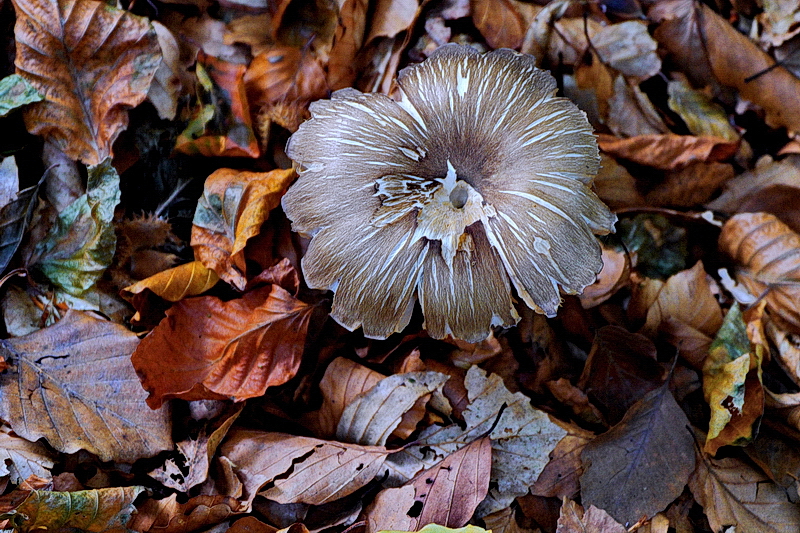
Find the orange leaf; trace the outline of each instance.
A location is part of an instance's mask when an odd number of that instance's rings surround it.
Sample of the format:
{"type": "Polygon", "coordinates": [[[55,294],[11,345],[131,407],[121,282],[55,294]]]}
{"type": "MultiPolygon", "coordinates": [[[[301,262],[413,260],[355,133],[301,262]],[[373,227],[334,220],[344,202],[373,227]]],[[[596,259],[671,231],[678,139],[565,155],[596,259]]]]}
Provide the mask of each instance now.
{"type": "Polygon", "coordinates": [[[275,46],[256,56],[250,64],[244,76],[244,80],[251,103],[255,108],[283,101],[291,102],[299,100],[306,102],[324,97],[328,90],[324,72],[319,62],[306,50],[283,46],[275,46]]]}
{"type": "Polygon", "coordinates": [[[666,134],[641,135],[624,139],[605,134],[598,134],[599,147],[603,152],[612,156],[629,160],[639,164],[668,170],[681,168],[696,161],[721,161],[733,156],[737,149],[739,143],[732,143],[724,139],[715,137],[698,137],[686,135],[666,134]]]}
{"type": "Polygon", "coordinates": [[[70,158],[79,159],[88,165],[96,165],[111,155],[112,143],[128,124],[127,109],[136,106],[144,100],[161,59],[161,54],[155,32],[146,19],[115,8],[104,2],[92,0],[14,0],[17,17],[15,31],[17,54],[16,61],[17,73],[25,77],[45,97],[44,101],[29,105],[25,110],[26,126],[31,133],[51,138],[70,158]]]}
{"type": "Polygon", "coordinates": [[[251,289],[238,299],[224,301],[212,296],[184,299],[167,311],[167,316],[140,344],[132,356],[132,361],[149,396],[147,401],[151,408],[158,408],[168,398],[180,398],[189,400],[230,398],[236,401],[263,395],[268,387],[283,384],[295,375],[299,366],[312,307],[298,300],[283,286],[291,277],[296,291],[297,277],[289,262],[285,260],[260,275],[254,282],[265,284],[251,289]]]}
{"type": "Polygon", "coordinates": [[[193,222],[191,242],[196,258],[219,275],[224,280],[240,290],[244,289],[246,283],[244,250],[248,240],[259,234],[262,223],[268,219],[270,211],[279,205],[281,197],[295,176],[294,170],[275,170],[265,173],[246,172],[229,169],[219,169],[210,175],[206,180],[203,196],[199,200],[193,222]]]}
{"type": "Polygon", "coordinates": [[[753,295],[758,296],[766,293],[767,308],[773,318],[778,319],[785,328],[796,333],[800,332],[800,286],[797,281],[800,271],[800,234],[795,232],[773,215],[765,213],[741,213],[728,220],[723,227],[719,241],[720,248],[744,268],[737,272],[737,280],[745,285],[753,295]]]}
{"type": "Polygon", "coordinates": [[[525,26],[523,17],[516,11],[514,2],[507,0],[471,0],[472,18],[476,27],[484,37],[491,48],[506,48],[519,49],[525,36],[525,26]]]}

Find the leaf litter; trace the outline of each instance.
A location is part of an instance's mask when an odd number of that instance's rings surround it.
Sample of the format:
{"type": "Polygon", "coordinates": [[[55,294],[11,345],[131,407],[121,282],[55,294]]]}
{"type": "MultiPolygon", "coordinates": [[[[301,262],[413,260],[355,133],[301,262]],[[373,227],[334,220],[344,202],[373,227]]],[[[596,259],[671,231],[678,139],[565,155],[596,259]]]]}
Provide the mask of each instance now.
{"type": "Polygon", "coordinates": [[[789,2],[738,2],[718,8],[691,0],[606,2],[487,0],[347,0],[340,2],[237,0],[132,2],[115,7],[95,0],[16,0],[3,11],[16,28],[1,38],[7,52],[0,83],[2,162],[0,169],[0,300],[5,327],[0,345],[0,529],[7,530],[272,533],[418,531],[437,533],[606,532],[798,531],[800,375],[798,116],[797,8],[789,2]],[[519,307],[519,326],[496,330],[480,344],[427,336],[420,309],[412,309],[406,330],[381,341],[347,331],[331,320],[331,293],[307,288],[302,267],[310,236],[294,234],[279,204],[297,174],[285,152],[286,140],[310,115],[309,106],[346,87],[392,95],[397,71],[423,60],[448,41],[472,46],[482,52],[504,47],[535,55],[536,65],[556,76],[561,93],[587,113],[603,158],[593,189],[619,218],[616,235],[602,237],[603,271],[581,296],[565,295],[557,316],[547,319],[519,307]]]}

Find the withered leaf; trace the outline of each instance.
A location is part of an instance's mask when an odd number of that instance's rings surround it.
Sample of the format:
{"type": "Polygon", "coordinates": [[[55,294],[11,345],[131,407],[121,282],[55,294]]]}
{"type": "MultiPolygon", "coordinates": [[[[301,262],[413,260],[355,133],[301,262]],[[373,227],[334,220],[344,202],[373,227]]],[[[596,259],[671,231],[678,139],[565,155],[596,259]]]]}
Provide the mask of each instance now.
{"type": "Polygon", "coordinates": [[[97,165],[110,156],[113,142],[128,124],[127,109],[136,106],[145,99],[152,79],[161,60],[161,54],[155,33],[147,20],[97,0],[14,0],[17,16],[15,29],[17,73],[26,78],[45,97],[44,101],[32,104],[24,112],[28,131],[52,139],[66,154],[89,165],[97,165]]]}
{"type": "Polygon", "coordinates": [[[239,298],[227,301],[211,296],[184,299],[168,310],[166,318],[141,342],[132,355],[132,362],[150,395],[146,401],[153,408],[157,408],[168,398],[199,399],[215,399],[230,398],[238,401],[263,395],[268,387],[284,383],[294,376],[299,366],[312,307],[296,299],[281,283],[286,284],[294,293],[297,289],[297,275],[286,259],[257,277],[253,287],[239,298]]]}
{"type": "Polygon", "coordinates": [[[668,133],[656,135],[641,135],[625,139],[618,138],[605,134],[598,134],[598,141],[601,150],[607,154],[632,161],[636,163],[661,169],[676,169],[697,161],[722,161],[734,155],[738,145],[721,138],[704,136],[700,137],[668,133]]]}
{"type": "Polygon", "coordinates": [[[524,20],[519,12],[515,8],[514,2],[510,0],[471,0],[470,5],[472,12],[472,20],[476,27],[481,33],[492,48],[505,48],[518,49],[521,45],[525,36],[524,20]]]}
{"type": "Polygon", "coordinates": [[[538,496],[551,497],[573,497],[580,491],[579,478],[583,471],[583,465],[580,457],[586,444],[592,440],[588,435],[569,434],[562,439],[551,453],[551,459],[531,488],[531,494],[538,496]]]}
{"type": "Polygon", "coordinates": [[[518,392],[513,394],[506,389],[501,378],[496,373],[489,376],[477,366],[472,366],[467,374],[465,380],[470,402],[463,415],[466,425],[463,429],[455,424],[442,427],[432,426],[422,432],[413,446],[408,447],[392,455],[387,461],[391,479],[404,483],[425,468],[429,468],[450,454],[465,446],[494,427],[489,436],[492,440],[492,469],[490,480],[497,485],[490,488],[489,496],[476,512],[481,516],[502,509],[510,504],[514,497],[525,494],[548,462],[548,455],[562,437],[566,435],[566,431],[551,421],[545,413],[533,408],[528,397],[518,392]],[[505,408],[498,420],[503,404],[505,408]]]}
{"type": "Polygon", "coordinates": [[[708,95],[700,91],[693,89],[684,80],[675,80],[668,83],[668,91],[669,97],[668,104],[671,110],[679,114],[692,134],[699,136],[709,136],[722,138],[735,143],[740,136],[729,122],[727,114],[721,106],[713,102],[708,95]]]}
{"type": "Polygon", "coordinates": [[[23,337],[0,341],[0,353],[11,363],[11,369],[0,377],[0,417],[9,421],[16,433],[31,441],[44,437],[57,450],[68,453],[83,449],[96,454],[104,461],[131,462],[173,447],[168,408],[152,411],[145,408],[144,395],[128,358],[139,342],[137,336],[123,327],[78,311],[69,311],[57,324],[23,337]]]}
{"type": "Polygon", "coordinates": [[[565,497],[563,499],[557,524],[556,533],[575,533],[579,532],[594,533],[624,533],[628,531],[624,526],[612,518],[607,512],[592,505],[585,511],[575,502],[565,497]]]}
{"type": "Polygon", "coordinates": [[[389,452],[382,446],[363,446],[284,434],[238,429],[231,432],[220,449],[220,453],[233,463],[244,484],[246,502],[251,502],[257,493],[279,503],[303,503],[319,505],[348,495],[370,482],[380,470],[389,452]]]}
{"type": "Polygon", "coordinates": [[[338,424],[336,433],[337,439],[367,445],[384,445],[391,434],[400,423],[403,415],[411,409],[419,399],[442,387],[448,379],[447,375],[436,372],[412,372],[386,377],[369,390],[358,397],[344,409],[338,424]]]}
{"type": "Polygon", "coordinates": [[[16,198],[0,208],[0,273],[5,270],[17,250],[33,214],[38,185],[16,193],[16,198]]]}
{"type": "Polygon", "coordinates": [[[280,102],[291,102],[296,101],[307,102],[324,97],[328,91],[324,70],[317,59],[306,49],[284,46],[273,46],[258,54],[249,65],[243,79],[251,102],[255,109],[280,102]]]}
{"type": "Polygon", "coordinates": [[[281,197],[295,176],[294,170],[275,170],[265,173],[246,172],[229,169],[218,169],[206,179],[203,196],[199,199],[193,222],[191,243],[197,259],[240,291],[246,286],[244,249],[249,239],[259,233],[261,225],[269,216],[269,212],[279,205],[281,197]]]}
{"type": "Polygon", "coordinates": [[[44,99],[43,95],[36,90],[27,79],[17,74],[12,74],[0,80],[0,117],[3,117],[15,109],[27,104],[40,101],[44,99]]]}
{"type": "Polygon", "coordinates": [[[37,442],[31,442],[25,439],[11,435],[4,431],[0,431],[0,476],[10,475],[12,483],[19,484],[32,475],[46,479],[52,476],[50,472],[55,463],[46,447],[37,442]]]}
{"type": "Polygon", "coordinates": [[[635,523],[645,515],[648,519],[663,510],[680,495],[694,467],[694,442],[688,418],[677,404],[666,383],[652,391],[631,408],[620,423],[588,444],[582,453],[585,469],[580,479],[583,505],[594,505],[606,511],[622,524],[635,523]]]}
{"type": "Polygon", "coordinates": [[[188,533],[219,524],[234,514],[244,512],[244,506],[232,497],[217,495],[202,495],[196,496],[183,503],[178,503],[176,494],[172,494],[160,500],[148,499],[138,507],[136,514],[128,525],[130,530],[142,532],[175,533],[188,533]]]}
{"type": "Polygon", "coordinates": [[[765,213],[741,213],[730,218],[723,227],[719,240],[720,248],[737,262],[743,268],[737,271],[736,279],[747,287],[750,293],[756,296],[766,295],[767,308],[773,319],[778,319],[785,328],[794,332],[800,332],[800,286],[796,282],[800,273],[800,235],[791,229],[773,215],[765,213]]]}
{"type": "Polygon", "coordinates": [[[120,488],[106,488],[73,492],[52,492],[35,490],[15,509],[16,513],[24,517],[18,533],[25,533],[45,530],[55,533],[71,533],[77,531],[100,531],[110,533],[128,533],[127,524],[135,510],[133,502],[145,488],[140,485],[120,488]]]}
{"type": "Polygon", "coordinates": [[[688,481],[689,488],[696,499],[703,507],[711,528],[716,531],[721,531],[724,526],[736,526],[737,531],[755,531],[766,533],[795,533],[800,527],[800,509],[796,504],[791,502],[785,491],[776,485],[765,475],[747,463],[735,458],[713,459],[697,451],[697,468],[688,481]]]}
{"type": "Polygon", "coordinates": [[[625,76],[641,81],[657,74],[661,69],[661,61],[656,53],[657,44],[649,34],[645,23],[638,21],[631,20],[605,26],[592,38],[592,45],[599,54],[603,62],[618,71],[625,76]]]}

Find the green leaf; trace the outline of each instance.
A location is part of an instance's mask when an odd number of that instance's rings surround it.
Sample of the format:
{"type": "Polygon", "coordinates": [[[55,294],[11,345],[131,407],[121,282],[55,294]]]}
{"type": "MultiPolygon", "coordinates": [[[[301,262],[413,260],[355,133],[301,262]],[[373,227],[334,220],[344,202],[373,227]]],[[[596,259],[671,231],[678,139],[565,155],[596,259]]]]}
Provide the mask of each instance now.
{"type": "Polygon", "coordinates": [[[51,533],[78,533],[85,532],[126,533],[130,531],[126,526],[135,508],[132,503],[145,488],[140,486],[109,488],[71,492],[34,491],[16,508],[16,514],[26,517],[21,523],[17,533],[27,533],[33,531],[47,531],[51,533]]]}
{"type": "Polygon", "coordinates": [[[42,101],[45,97],[35,89],[26,79],[19,75],[13,74],[0,80],[0,117],[4,117],[13,110],[30,103],[42,101]]]}
{"type": "Polygon", "coordinates": [[[76,199],[59,215],[54,228],[37,247],[39,259],[37,267],[53,283],[68,293],[77,296],[92,288],[111,262],[115,251],[116,238],[112,222],[115,207],[120,202],[119,176],[108,158],[100,164],[89,168],[88,175],[87,193],[76,199]]]}
{"type": "MultiPolygon", "coordinates": [[[[477,526],[469,525],[462,528],[449,528],[435,524],[428,524],[418,531],[418,533],[490,533],[491,530],[486,530],[477,526]]],[[[377,533],[406,533],[408,532],[392,531],[385,530],[377,533]]]]}
{"type": "Polygon", "coordinates": [[[638,258],[637,269],[646,277],[657,279],[666,279],[671,276],[686,268],[687,246],[687,237],[685,229],[672,225],[667,218],[659,214],[644,213],[638,215],[631,219],[621,219],[616,227],[620,237],[630,251],[636,253],[638,258]]]}

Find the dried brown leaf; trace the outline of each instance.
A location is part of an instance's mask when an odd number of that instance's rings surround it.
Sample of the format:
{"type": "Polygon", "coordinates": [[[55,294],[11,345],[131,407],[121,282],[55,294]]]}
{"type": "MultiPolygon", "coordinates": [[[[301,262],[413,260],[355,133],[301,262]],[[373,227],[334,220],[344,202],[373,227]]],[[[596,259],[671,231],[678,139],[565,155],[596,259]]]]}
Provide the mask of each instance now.
{"type": "Polygon", "coordinates": [[[516,8],[515,4],[510,0],[471,0],[472,19],[475,26],[485,38],[489,46],[494,49],[501,48],[519,49],[525,36],[525,27],[523,18],[516,8]]]}
{"type": "Polygon", "coordinates": [[[667,171],[664,180],[647,194],[647,203],[658,206],[690,207],[699,205],[707,201],[718,188],[734,177],[734,170],[731,164],[714,162],[706,163],[693,163],[681,169],[667,171]]]}
{"type": "Polygon", "coordinates": [[[585,433],[568,434],[560,441],[550,455],[551,459],[531,488],[531,494],[536,496],[570,498],[576,496],[580,490],[579,478],[583,472],[583,464],[581,460],[581,455],[585,447],[591,440],[592,435],[585,433]]]}
{"type": "Polygon", "coordinates": [[[187,533],[206,528],[221,523],[235,513],[239,513],[245,510],[243,506],[232,497],[217,495],[202,495],[196,496],[183,503],[177,503],[178,494],[173,494],[160,500],[149,499],[140,505],[133,519],[128,525],[130,530],[142,532],[163,533],[187,533]]]}
{"type": "Polygon", "coordinates": [[[0,431],[0,477],[10,475],[11,483],[18,484],[33,475],[42,478],[48,479],[52,477],[50,471],[55,464],[51,455],[45,446],[37,442],[32,442],[17,436],[12,435],[5,431],[0,431]]]}
{"type": "Polygon", "coordinates": [[[262,395],[268,387],[284,383],[294,376],[299,366],[312,307],[296,299],[292,294],[298,287],[297,274],[285,259],[255,279],[252,288],[237,299],[225,301],[213,296],[190,298],[181,301],[167,311],[167,316],[140,344],[132,355],[132,362],[150,396],[146,399],[151,407],[156,408],[169,398],[198,399],[214,399],[231,398],[238,401],[262,395]]]}
{"type": "Polygon", "coordinates": [[[683,492],[686,483],[695,466],[694,455],[695,442],[689,429],[690,423],[666,384],[652,391],[631,408],[619,424],[587,444],[582,454],[585,469],[580,478],[582,502],[586,505],[594,505],[605,510],[623,524],[634,524],[643,517],[650,518],[664,509],[683,492]]]}
{"type": "Polygon", "coordinates": [[[88,165],[97,165],[111,155],[112,143],[128,124],[127,109],[136,106],[144,100],[161,58],[156,34],[147,20],[96,0],[14,0],[17,16],[15,30],[17,56],[15,61],[17,73],[25,77],[41,93],[46,96],[44,101],[28,105],[24,111],[27,129],[32,133],[50,138],[71,158],[79,159],[88,165]]]}
{"type": "Polygon", "coordinates": [[[631,20],[605,26],[591,39],[592,44],[603,62],[626,77],[631,78],[637,81],[642,81],[655,75],[661,70],[661,61],[656,52],[657,44],[648,32],[647,26],[644,22],[631,20]]]}
{"type": "Polygon", "coordinates": [[[598,134],[598,142],[601,150],[610,155],[644,165],[667,170],[680,168],[694,162],[722,161],[734,155],[738,145],[717,137],[699,137],[684,135],[669,134],[657,135],[644,135],[623,139],[604,134],[598,134]]]}
{"type": "Polygon", "coordinates": [[[800,332],[800,286],[797,281],[800,274],[800,234],[796,233],[773,215],[764,213],[742,213],[732,217],[725,224],[720,235],[719,244],[722,251],[734,259],[741,267],[736,274],[736,279],[746,287],[750,293],[759,296],[764,294],[770,316],[789,331],[800,332]]]}
{"type": "Polygon", "coordinates": [[[145,408],[144,395],[128,359],[139,342],[136,335],[123,327],[79,311],[69,311],[57,324],[26,336],[2,341],[0,354],[13,361],[12,369],[0,376],[0,418],[8,420],[16,433],[31,441],[44,437],[55,449],[68,453],[84,449],[96,454],[103,460],[129,462],[172,448],[169,412],[166,408],[154,411],[145,408]]]}
{"type": "Polygon", "coordinates": [[[244,81],[251,104],[256,110],[262,106],[273,105],[279,102],[310,101],[324,97],[328,91],[325,73],[320,63],[308,50],[285,46],[274,46],[266,49],[254,58],[248,67],[244,77],[244,81]]]}
{"type": "Polygon", "coordinates": [[[735,458],[713,459],[698,451],[697,458],[697,468],[688,481],[689,487],[697,501],[703,508],[713,531],[721,531],[724,526],[736,526],[737,531],[757,531],[761,533],[793,533],[800,529],[800,508],[790,501],[785,491],[771,482],[768,477],[747,463],[735,458]]]}
{"type": "Polygon", "coordinates": [[[244,251],[248,240],[258,234],[263,223],[268,219],[270,211],[279,205],[281,197],[295,176],[294,170],[275,170],[265,173],[248,172],[229,169],[218,169],[206,179],[203,195],[199,201],[193,222],[191,244],[195,252],[195,257],[207,267],[213,270],[223,279],[239,290],[243,290],[247,281],[244,251]]]}
{"type": "Polygon", "coordinates": [[[630,283],[630,254],[625,251],[603,246],[602,250],[603,268],[594,283],[586,287],[579,297],[583,308],[587,309],[597,306],[612,297],[618,291],[630,283]]]}
{"type": "Polygon", "coordinates": [[[601,168],[594,180],[593,186],[599,197],[613,210],[628,207],[639,207],[646,204],[644,197],[638,192],[635,179],[624,166],[620,165],[615,159],[605,154],[601,154],[601,168]]]}
{"type": "Polygon", "coordinates": [[[237,429],[230,433],[220,449],[220,454],[231,460],[244,484],[246,502],[251,502],[257,493],[278,503],[303,503],[319,505],[347,496],[370,482],[380,470],[389,452],[382,446],[363,446],[296,436],[286,434],[237,429]]]}
{"type": "Polygon", "coordinates": [[[556,533],[623,533],[627,532],[626,528],[612,518],[607,512],[592,505],[590,505],[588,510],[584,512],[583,508],[575,502],[565,497],[563,499],[556,530],[556,533]]]}

